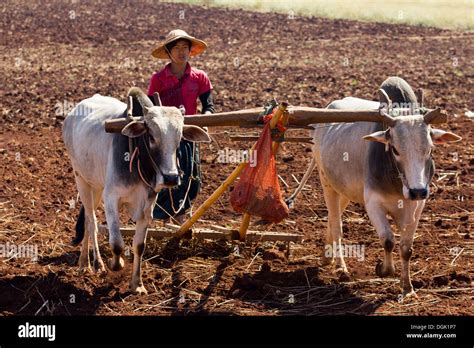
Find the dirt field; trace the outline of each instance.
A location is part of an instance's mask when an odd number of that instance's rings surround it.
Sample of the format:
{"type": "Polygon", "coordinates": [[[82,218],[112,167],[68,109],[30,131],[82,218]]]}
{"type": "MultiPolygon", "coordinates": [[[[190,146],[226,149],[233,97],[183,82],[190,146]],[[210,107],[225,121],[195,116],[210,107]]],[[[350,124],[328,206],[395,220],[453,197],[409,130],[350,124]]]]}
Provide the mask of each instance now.
{"type": "MultiPolygon", "coordinates": [[[[473,81],[474,34],[440,29],[287,16],[174,4],[140,3],[118,5],[112,2],[50,3],[35,1],[20,4],[8,1],[2,3],[0,31],[1,57],[1,184],[0,244],[31,245],[38,247],[38,259],[4,257],[0,259],[0,315],[74,315],[79,314],[124,315],[220,314],[237,315],[331,315],[338,314],[393,315],[474,315],[472,216],[474,148],[471,143],[474,127],[466,112],[474,110],[473,81]],[[416,88],[424,87],[427,107],[440,107],[450,115],[449,125],[441,126],[463,136],[463,142],[435,148],[434,155],[437,169],[428,201],[415,238],[411,268],[413,284],[419,296],[400,303],[398,244],[394,255],[397,273],[395,278],[379,279],[375,274],[375,263],[383,258],[383,250],[363,208],[352,203],[344,214],[344,243],[365,246],[364,260],[346,258],[351,277],[342,280],[331,267],[321,267],[321,261],[327,212],[315,172],[287,221],[273,226],[253,226],[249,228],[300,233],[304,238],[302,243],[292,244],[290,258],[286,259],[281,245],[275,242],[246,245],[237,243],[184,241],[180,244],[164,241],[148,241],[142,277],[150,295],[141,298],[127,291],[131,270],[129,261],[123,272],[101,276],[93,274],[79,275],[77,268],[79,248],[70,246],[79,205],[71,167],[61,139],[61,122],[55,117],[63,115],[77,102],[98,93],[124,99],[129,86],[147,88],[149,77],[164,63],[151,58],[151,48],[170,30],[177,27],[209,42],[209,50],[191,62],[194,66],[204,69],[212,79],[218,112],[260,106],[273,97],[291,104],[324,107],[332,100],[350,95],[365,98],[375,98],[378,86],[387,76],[400,75],[416,88]]],[[[228,134],[244,133],[246,129],[210,129],[218,143],[202,146],[203,189],[195,208],[221,183],[236,165],[217,162],[219,148],[244,149],[250,144],[230,142],[228,134]]],[[[282,189],[287,197],[296,188],[311,158],[308,144],[285,144],[278,157],[282,189]]],[[[239,227],[241,216],[232,211],[227,192],[197,226],[213,224],[231,227],[239,227]]],[[[112,255],[105,235],[101,235],[99,241],[104,260],[112,255]]],[[[304,135],[305,131],[293,131],[288,134],[304,135]]],[[[105,222],[102,212],[98,220],[105,222]]]]}

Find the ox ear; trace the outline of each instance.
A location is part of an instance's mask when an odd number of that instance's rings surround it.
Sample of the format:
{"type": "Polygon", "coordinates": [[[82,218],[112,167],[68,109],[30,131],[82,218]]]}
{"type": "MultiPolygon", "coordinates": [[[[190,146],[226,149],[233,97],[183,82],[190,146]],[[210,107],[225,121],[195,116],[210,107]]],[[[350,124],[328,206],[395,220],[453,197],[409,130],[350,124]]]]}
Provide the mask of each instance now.
{"type": "Polygon", "coordinates": [[[459,136],[453,133],[444,131],[440,129],[431,129],[430,135],[434,144],[442,144],[452,142],[457,142],[463,139],[459,136]]]}
{"type": "Polygon", "coordinates": [[[384,144],[388,144],[390,138],[389,134],[389,130],[385,130],[387,131],[381,131],[375,132],[365,136],[361,138],[365,140],[379,142],[384,144]]]}
{"type": "Polygon", "coordinates": [[[197,126],[189,125],[183,125],[183,131],[182,135],[183,139],[193,142],[210,142],[211,140],[207,132],[201,128],[197,126]]]}
{"type": "Polygon", "coordinates": [[[126,136],[130,138],[133,138],[138,137],[146,133],[146,129],[145,122],[143,121],[133,121],[129,123],[122,129],[121,133],[126,136]]]}

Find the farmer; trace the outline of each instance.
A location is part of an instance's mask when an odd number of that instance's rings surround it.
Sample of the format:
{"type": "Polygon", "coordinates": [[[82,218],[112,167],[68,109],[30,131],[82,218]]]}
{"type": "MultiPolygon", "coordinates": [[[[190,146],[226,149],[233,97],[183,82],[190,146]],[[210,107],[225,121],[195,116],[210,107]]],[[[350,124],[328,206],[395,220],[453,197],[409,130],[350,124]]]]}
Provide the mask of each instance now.
{"type": "MultiPolygon", "coordinates": [[[[214,113],[214,106],[211,94],[212,86],[207,74],[203,71],[192,67],[188,62],[191,57],[198,55],[205,51],[207,47],[206,43],[191,36],[182,30],[177,29],[169,32],[164,41],[159,44],[152,52],[154,58],[171,60],[162,69],[152,75],[147,94],[152,97],[155,92],[158,92],[163,106],[174,106],[180,109],[184,115],[197,114],[197,98],[201,101],[203,115],[214,113]]],[[[159,193],[153,213],[154,219],[167,219],[172,218],[181,225],[185,220],[185,214],[198,194],[200,187],[200,164],[198,147],[193,143],[182,139],[177,154],[179,166],[182,172],[181,183],[178,187],[171,189],[164,189],[159,193]]]]}

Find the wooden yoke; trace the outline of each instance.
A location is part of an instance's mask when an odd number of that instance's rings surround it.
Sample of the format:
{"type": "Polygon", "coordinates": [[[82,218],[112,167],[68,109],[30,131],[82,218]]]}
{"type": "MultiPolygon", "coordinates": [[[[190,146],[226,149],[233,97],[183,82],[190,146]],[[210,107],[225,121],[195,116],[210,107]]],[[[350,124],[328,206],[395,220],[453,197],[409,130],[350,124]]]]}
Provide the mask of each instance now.
{"type": "MultiPolygon", "coordinates": [[[[175,234],[176,237],[182,237],[192,226],[217,200],[238,177],[243,170],[243,169],[249,164],[245,162],[238,165],[225,181],[221,184],[207,200],[198,208],[191,218],[186,221],[179,229],[175,234]]],[[[270,125],[270,127],[275,127],[277,123],[280,118],[285,112],[287,108],[288,104],[287,103],[283,103],[279,105],[272,118],[270,125]]],[[[250,151],[253,151],[255,147],[255,143],[254,145],[250,151]]]]}
{"type": "MultiPolygon", "coordinates": [[[[289,127],[298,128],[306,128],[311,124],[322,123],[345,122],[382,122],[383,120],[379,110],[354,110],[332,109],[326,109],[298,106],[292,106],[289,118],[289,127]]],[[[202,127],[238,126],[239,127],[257,127],[263,125],[259,117],[262,111],[261,107],[236,111],[218,113],[207,115],[187,115],[184,119],[184,124],[202,127]]],[[[129,121],[125,118],[118,118],[116,119],[110,119],[105,121],[105,131],[111,133],[120,133],[123,128],[129,121]]],[[[437,117],[433,119],[433,124],[447,123],[447,115],[438,110],[437,117]]],[[[395,109],[402,114],[409,114],[410,109],[395,109]]],[[[425,114],[434,110],[423,108],[421,114],[425,114]]],[[[138,120],[140,119],[134,116],[134,119],[138,120]]]]}

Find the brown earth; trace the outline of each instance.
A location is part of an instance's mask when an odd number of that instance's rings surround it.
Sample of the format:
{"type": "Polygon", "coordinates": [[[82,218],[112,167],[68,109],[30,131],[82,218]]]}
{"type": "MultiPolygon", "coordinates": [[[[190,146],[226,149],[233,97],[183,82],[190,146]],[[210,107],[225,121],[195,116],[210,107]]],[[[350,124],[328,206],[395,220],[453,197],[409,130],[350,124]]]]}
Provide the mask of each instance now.
{"type": "MultiPolygon", "coordinates": [[[[196,314],[263,315],[307,314],[428,315],[473,315],[472,173],[474,148],[470,142],[474,128],[465,112],[472,109],[474,34],[431,28],[302,17],[289,18],[284,15],[151,2],[117,4],[112,2],[3,2],[0,23],[2,111],[0,244],[32,244],[38,247],[39,257],[36,262],[26,258],[2,258],[0,264],[0,314],[54,314],[147,315],[196,314]],[[255,107],[274,97],[296,105],[323,107],[333,100],[348,95],[375,99],[377,87],[387,76],[400,75],[415,87],[424,89],[428,107],[440,107],[450,115],[449,124],[442,127],[463,136],[463,142],[435,148],[437,170],[415,240],[411,268],[413,281],[418,297],[399,302],[399,256],[395,251],[397,274],[395,278],[378,279],[374,271],[377,261],[383,258],[383,250],[363,208],[352,204],[344,214],[344,242],[365,246],[365,259],[347,258],[350,278],[340,277],[332,268],[320,266],[327,212],[315,172],[287,220],[277,225],[250,227],[303,234],[304,242],[291,245],[291,255],[287,261],[281,243],[264,243],[249,245],[211,241],[183,241],[180,246],[172,241],[149,241],[144,258],[143,278],[150,295],[141,297],[129,293],[130,262],[123,272],[101,276],[91,274],[79,275],[77,268],[79,248],[70,246],[79,205],[70,203],[78,197],[71,169],[61,138],[61,116],[75,103],[96,93],[123,99],[130,85],[146,88],[151,74],[164,64],[150,57],[152,46],[170,30],[177,26],[210,43],[209,51],[192,61],[193,65],[205,70],[213,82],[217,107],[221,111],[255,107]]],[[[242,129],[210,129],[218,143],[202,146],[203,189],[195,208],[226,178],[236,164],[217,163],[218,149],[244,149],[250,144],[230,142],[228,135],[242,133],[242,129]]],[[[310,157],[309,146],[304,144],[285,144],[280,152],[278,169],[285,197],[292,193],[307,167],[310,157]]],[[[197,226],[213,224],[237,227],[242,216],[233,212],[226,192],[197,226]]],[[[100,247],[105,259],[111,254],[105,235],[100,235],[100,247]]],[[[304,135],[305,131],[293,131],[289,134],[304,135]]]]}

